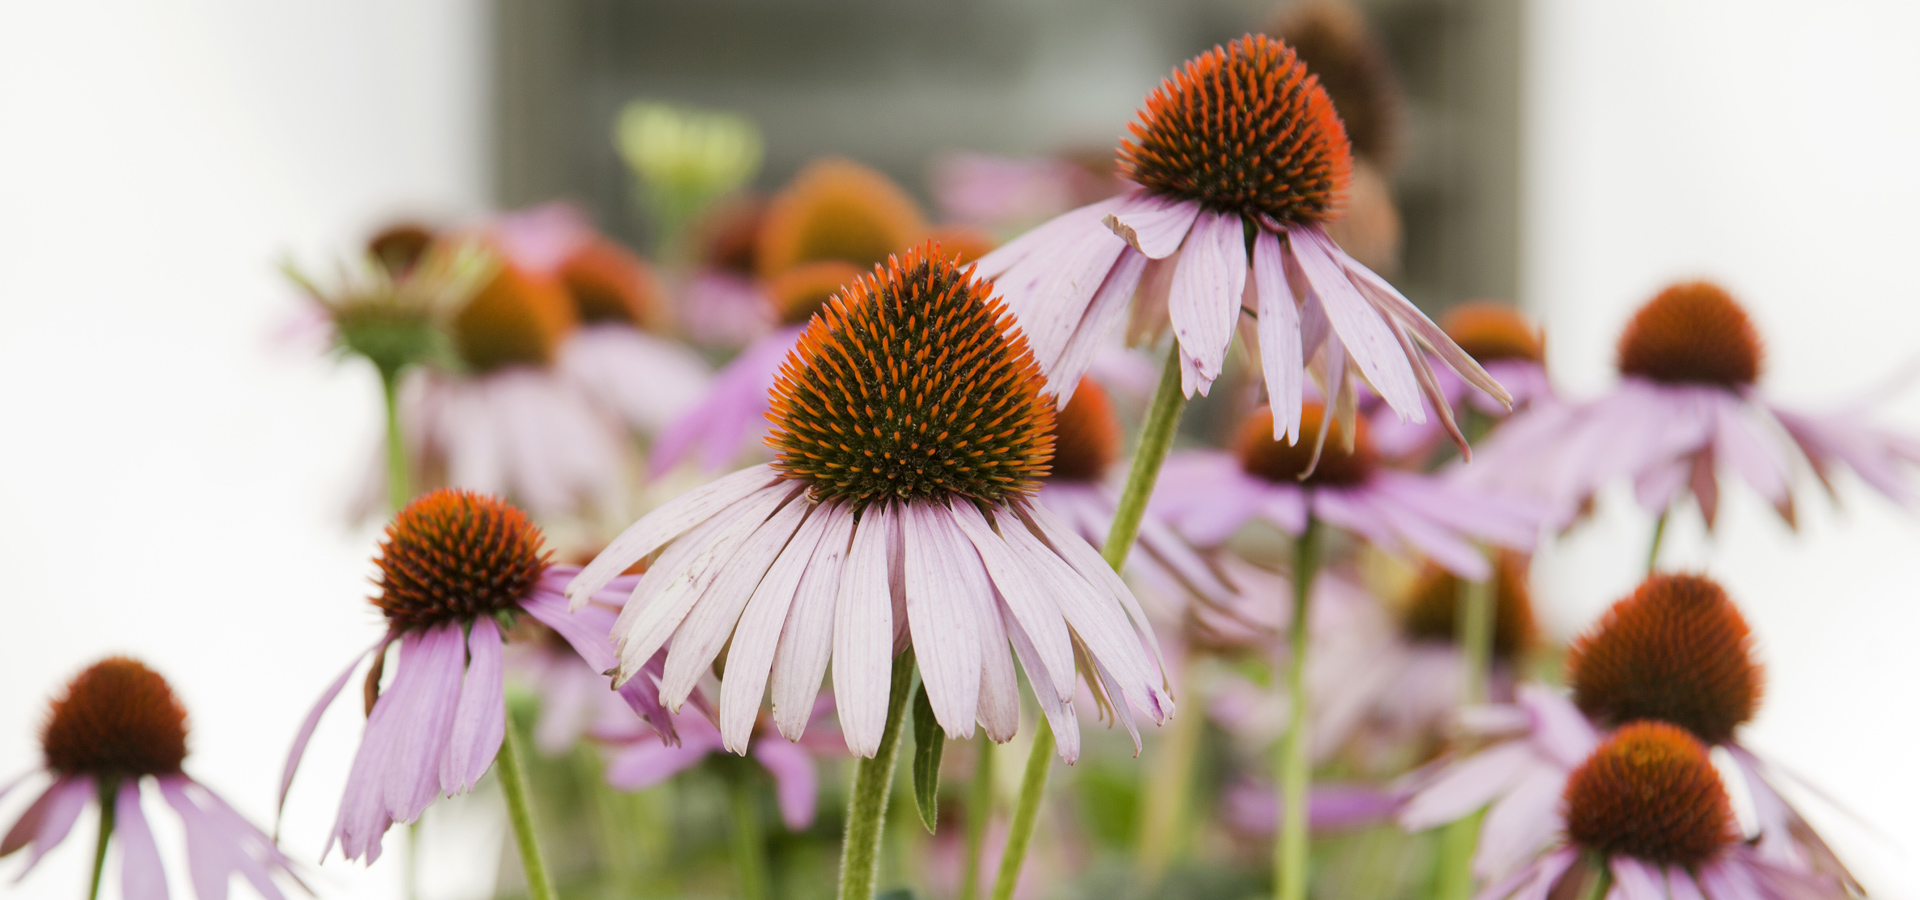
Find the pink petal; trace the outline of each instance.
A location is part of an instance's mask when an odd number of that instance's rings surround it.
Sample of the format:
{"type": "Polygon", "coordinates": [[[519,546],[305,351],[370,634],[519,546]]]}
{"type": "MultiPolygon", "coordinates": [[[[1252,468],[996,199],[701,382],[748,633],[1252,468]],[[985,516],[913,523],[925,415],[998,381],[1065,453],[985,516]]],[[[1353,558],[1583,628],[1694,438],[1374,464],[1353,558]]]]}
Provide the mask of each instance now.
{"type": "Polygon", "coordinates": [[[920,504],[908,503],[899,510],[904,546],[904,579],[906,610],[921,678],[937,721],[951,738],[971,739],[978,711],[982,649],[969,595],[984,596],[991,590],[977,554],[963,541],[958,549],[947,542],[948,533],[928,520],[938,514],[920,504]],[[970,560],[953,551],[961,549],[970,560]]]}
{"type": "Polygon", "coordinates": [[[770,694],[774,720],[782,734],[790,740],[799,740],[814,711],[815,700],[831,656],[838,596],[854,525],[854,514],[842,506],[830,504],[815,514],[826,518],[826,529],[801,581],[775,650],[770,694]]]}
{"type": "Polygon", "coordinates": [[[1534,762],[1505,795],[1492,805],[1482,822],[1478,846],[1474,859],[1474,871],[1482,877],[1493,877],[1509,871],[1534,854],[1561,829],[1559,808],[1566,781],[1566,773],[1534,762]]]}
{"type": "Polygon", "coordinates": [[[491,765],[504,736],[505,718],[501,636],[492,617],[482,616],[474,620],[467,638],[469,659],[458,699],[447,750],[441,764],[439,779],[442,793],[448,796],[469,791],[491,765]]]}
{"type": "MultiPolygon", "coordinates": [[[[1009,540],[996,532],[974,505],[962,502],[953,508],[953,521],[972,543],[1009,612],[1019,623],[1051,681],[1034,681],[1036,694],[1047,694],[1038,685],[1050,686],[1055,703],[1070,701],[1075,685],[1073,652],[1067,626],[1056,601],[1052,581],[1010,546],[1009,540]]],[[[1003,527],[1024,530],[1024,525],[1009,520],[1003,527]]],[[[1027,666],[1031,680],[1034,667],[1027,666]]]]}
{"type": "Polygon", "coordinates": [[[1517,691],[1517,702],[1528,714],[1533,722],[1532,741],[1541,752],[1564,769],[1571,770],[1585,761],[1599,743],[1599,736],[1593,726],[1572,702],[1562,694],[1538,685],[1523,685],[1517,691]]]}
{"type": "MultiPolygon", "coordinates": [[[[1048,385],[1060,408],[1064,408],[1081,379],[1093,367],[1096,356],[1107,345],[1106,338],[1126,311],[1129,300],[1133,298],[1148,261],[1143,255],[1126,247],[1111,267],[1054,363],[1043,367],[1048,376],[1048,385]]],[[[1027,326],[1023,319],[1020,325],[1024,333],[1027,326]]]]}
{"type": "MultiPolygon", "coordinates": [[[[1054,731],[1060,756],[1069,765],[1077,761],[1080,751],[1080,737],[1072,703],[1072,692],[1059,693],[1035,689],[1036,701],[1054,731]]],[[[1011,643],[1022,668],[1026,671],[1030,686],[1054,683],[1059,676],[1051,671],[1010,608],[1003,603],[1000,609],[1011,643]]],[[[1069,669],[1068,680],[1073,677],[1069,669]]]]}
{"type": "Polygon", "coordinates": [[[833,688],[842,729],[850,753],[871,759],[879,748],[889,705],[894,627],[893,594],[898,586],[892,578],[889,550],[898,529],[896,512],[886,503],[876,503],[862,512],[840,582],[834,619],[833,654],[833,688]]]}
{"type": "Polygon", "coordinates": [[[27,846],[33,847],[28,862],[15,879],[24,878],[51,849],[63,841],[84,808],[98,794],[94,781],[88,776],[63,776],[50,785],[20,817],[0,842],[0,858],[27,846]]]}
{"type": "Polygon", "coordinates": [[[723,566],[720,575],[701,596],[674,633],[661,686],[662,702],[676,712],[733,634],[736,623],[766,573],[799,528],[807,514],[815,508],[812,503],[797,495],[756,529],[723,566]]]}
{"type": "Polygon", "coordinates": [[[1426,421],[1412,367],[1382,316],[1347,277],[1336,255],[1343,255],[1317,226],[1289,228],[1289,251],[1299,263],[1333,329],[1360,372],[1390,406],[1415,423],[1426,421]]]}
{"type": "Polygon", "coordinates": [[[1667,900],[1662,885],[1665,880],[1655,867],[1630,857],[1615,855],[1608,862],[1614,878],[1614,889],[1626,900],[1667,900]]]}
{"type": "Polygon", "coordinates": [[[1532,752],[1525,742],[1512,741],[1496,745],[1450,765],[1412,797],[1397,818],[1407,831],[1420,831],[1460,819],[1482,807],[1507,790],[1520,776],[1532,752]]]}
{"type": "Polygon", "coordinates": [[[1197,202],[1165,198],[1142,190],[1123,196],[1121,205],[1103,219],[1106,225],[1135,249],[1152,259],[1164,259],[1180,247],[1202,209],[1197,202]]]}
{"type": "Polygon", "coordinates": [[[624,571],[677,537],[735,503],[774,483],[779,477],[769,466],[754,466],[715,481],[675,498],[642,518],[616,538],[585,568],[568,588],[567,594],[576,610],[624,571]]]}
{"type": "Polygon", "coordinates": [[[140,804],[139,779],[129,779],[116,791],[114,838],[121,848],[122,896],[128,900],[166,900],[169,894],[164,871],[158,850],[140,804]]]}
{"type": "Polygon", "coordinates": [[[733,631],[721,690],[720,726],[726,748],[735,753],[746,752],[785,624],[813,556],[835,515],[828,509],[817,509],[800,526],[758,585],[733,631]]]}
{"type": "Polygon", "coordinates": [[[338,695],[353,673],[367,656],[376,652],[383,652],[387,644],[394,638],[388,634],[357,656],[325,691],[303,721],[284,765],[276,807],[276,822],[285,804],[290,787],[305,750],[323,714],[338,695]]]}
{"type": "Polygon", "coordinates": [[[1299,310],[1286,283],[1284,256],[1278,236],[1259,228],[1254,241],[1251,282],[1255,292],[1256,324],[1263,372],[1273,412],[1275,441],[1284,438],[1290,443],[1298,442],[1303,403],[1305,360],[1303,353],[1299,310]]]}
{"type": "Polygon", "coordinates": [[[1351,280],[1382,315],[1398,321],[1407,327],[1448,366],[1468,381],[1508,407],[1512,406],[1512,396],[1477,363],[1410,301],[1389,283],[1329,242],[1329,251],[1351,280]]]}
{"type": "Polygon", "coordinates": [[[607,764],[604,776],[609,785],[622,791],[637,791],[659,784],[698,763],[717,749],[716,744],[705,741],[688,740],[678,747],[671,747],[657,742],[645,741],[632,744],[616,753],[607,764]]]}
{"type": "Polygon", "coordinates": [[[1202,394],[1219,376],[1243,296],[1247,272],[1243,227],[1239,216],[1201,213],[1176,269],[1169,298],[1169,313],[1173,330],[1184,354],[1183,360],[1191,359],[1191,370],[1183,366],[1183,384],[1189,375],[1202,394]]]}
{"type": "MultiPolygon", "coordinates": [[[[1028,521],[1040,528],[1057,559],[1064,561],[1080,578],[1063,584],[1070,591],[1060,599],[1062,612],[1071,627],[1089,645],[1096,662],[1109,667],[1120,680],[1127,696],[1160,723],[1173,714],[1173,699],[1166,693],[1158,645],[1153,639],[1143,611],[1121,579],[1090,546],[1066,529],[1051,513],[1040,507],[1027,507],[1028,521]],[[1144,643],[1151,652],[1151,660],[1142,651],[1144,643]]],[[[1029,543],[1030,559],[1044,559],[1050,554],[1036,542],[1029,543]]]]}

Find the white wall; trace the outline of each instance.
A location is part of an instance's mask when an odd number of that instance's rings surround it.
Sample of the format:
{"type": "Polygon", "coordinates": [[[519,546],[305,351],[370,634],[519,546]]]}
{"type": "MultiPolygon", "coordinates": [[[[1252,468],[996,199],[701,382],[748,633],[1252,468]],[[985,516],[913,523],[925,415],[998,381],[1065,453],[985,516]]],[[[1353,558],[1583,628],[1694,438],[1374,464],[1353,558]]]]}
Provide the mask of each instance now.
{"type": "MultiPolygon", "coordinates": [[[[1525,302],[1546,320],[1552,366],[1564,385],[1589,394],[1611,383],[1613,342],[1631,310],[1672,279],[1703,276],[1719,280],[1747,303],[1767,340],[1766,391],[1808,405],[1856,396],[1920,357],[1920,215],[1920,5],[1899,0],[1792,3],[1781,0],[1534,0],[1528,14],[1525,302]]],[[[1815,800],[1813,808],[1879,897],[1920,897],[1920,770],[1913,762],[1920,731],[1920,653],[1920,524],[1852,482],[1838,511],[1810,488],[1802,494],[1800,534],[1789,532],[1749,491],[1735,489],[1718,534],[1707,541],[1697,516],[1689,516],[1669,545],[1666,563],[1701,568],[1722,579],[1749,611],[1769,667],[1769,694],[1747,741],[1815,780],[1872,828],[1815,800]]],[[[1555,627],[1568,634],[1633,586],[1650,529],[1621,495],[1600,520],[1544,556],[1539,566],[1555,627]]],[[[1886,420],[1920,435],[1920,389],[1885,397],[1886,420]]]]}
{"type": "MultiPolygon", "coordinates": [[[[396,210],[457,214],[477,209],[485,195],[483,10],[468,0],[290,2],[173,0],[165,3],[13,3],[0,6],[0,429],[0,755],[0,778],[38,764],[36,735],[47,695],[85,664],[113,651],[136,654],[171,678],[193,715],[189,770],[260,822],[270,822],[279,767],[296,726],[320,688],[378,632],[377,616],[363,604],[374,532],[347,526],[340,496],[370,456],[377,425],[377,387],[368,372],[326,361],[279,335],[299,308],[272,266],[284,253],[317,264],[396,210]]],[[[350,708],[324,725],[288,813],[288,850],[310,863],[320,848],[359,728],[350,708]]],[[[84,889],[91,837],[85,820],[77,837],[7,896],[67,898],[84,889]]],[[[396,897],[401,866],[351,867],[334,858],[314,879],[324,896],[396,897]]],[[[0,805],[7,823],[23,798],[0,805]]],[[[9,883],[21,860],[0,863],[9,883]]]]}

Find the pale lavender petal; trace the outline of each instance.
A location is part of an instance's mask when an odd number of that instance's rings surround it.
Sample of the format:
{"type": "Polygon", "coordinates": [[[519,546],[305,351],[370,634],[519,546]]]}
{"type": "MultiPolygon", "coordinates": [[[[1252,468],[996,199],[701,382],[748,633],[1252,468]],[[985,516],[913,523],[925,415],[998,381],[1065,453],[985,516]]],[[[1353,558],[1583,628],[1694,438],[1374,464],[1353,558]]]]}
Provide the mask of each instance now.
{"type": "Polygon", "coordinates": [[[1308,492],[1299,486],[1286,484],[1264,486],[1252,495],[1258,502],[1258,511],[1260,516],[1288,535],[1298,536],[1306,530],[1309,511],[1309,501],[1308,492]]]}
{"type": "Polygon", "coordinates": [[[1566,781],[1566,773],[1536,762],[1528,766],[1506,795],[1492,805],[1482,822],[1477,851],[1474,858],[1474,871],[1482,877],[1493,877],[1504,873],[1532,856],[1561,830],[1559,808],[1566,781]]]}
{"type": "Polygon", "coordinates": [[[733,753],[746,753],[786,621],[814,555],[835,516],[830,509],[816,511],[803,522],[761,580],[735,627],[728,652],[721,692],[719,724],[726,748],[733,753]]]}
{"type": "Polygon", "coordinates": [[[1016,549],[1055,581],[1054,596],[1068,624],[1087,647],[1093,657],[1115,670],[1125,695],[1153,715],[1156,721],[1163,721],[1171,707],[1156,672],[1114,598],[1116,594],[1101,573],[1117,581],[1117,576],[1084,541],[1055,526],[1057,521],[1043,509],[1034,508],[1032,520],[1046,530],[1047,544],[1010,523],[1002,530],[1016,549]]]}
{"type": "MultiPolygon", "coordinates": [[[[1036,701],[1055,733],[1058,753],[1069,766],[1077,761],[1081,748],[1077,719],[1074,713],[1071,691],[1061,694],[1035,689],[1036,701]]],[[[1058,677],[1049,671],[1048,665],[1037,651],[1012,610],[1003,602],[1000,607],[1001,615],[1016,655],[1028,678],[1030,685],[1043,685],[1053,683],[1058,677]]],[[[1069,669],[1069,681],[1073,677],[1069,669]]]]}
{"type": "Polygon", "coordinates": [[[1616,890],[1627,900],[1667,900],[1663,887],[1664,879],[1653,866],[1623,855],[1615,855],[1609,859],[1609,867],[1613,875],[1616,890]]]}
{"type": "Polygon", "coordinates": [[[196,895],[201,900],[226,900],[232,873],[239,872],[268,900],[285,900],[272,876],[275,869],[291,876],[291,863],[264,834],[206,788],[180,775],[159,778],[162,795],[181,819],[187,842],[189,868],[196,895]]]}
{"type": "Polygon", "coordinates": [[[1742,405],[1737,399],[1718,405],[1716,412],[1715,455],[1736,472],[1765,499],[1775,506],[1781,506],[1788,501],[1788,461],[1775,441],[1760,432],[1760,424],[1743,413],[1742,405]]]}
{"type": "Polygon", "coordinates": [[[15,879],[24,878],[51,849],[63,841],[87,804],[97,796],[94,780],[86,776],[63,776],[50,785],[21,816],[0,842],[0,858],[27,846],[32,847],[28,862],[15,879]]]}
{"type": "Polygon", "coordinates": [[[561,347],[557,366],[572,381],[618,413],[628,427],[650,433],[664,428],[705,392],[709,376],[707,365],[691,347],[621,324],[602,324],[579,328],[561,347]]]}
{"type": "Polygon", "coordinates": [[[1105,230],[1101,223],[1108,212],[1118,207],[1124,198],[1114,197],[1066,212],[1004,244],[982,257],[975,263],[976,277],[1000,281],[1002,276],[1022,261],[1035,256],[1045,257],[1057,251],[1059,245],[1072,240],[1080,234],[1092,230],[1105,230]]]}
{"type": "Polygon", "coordinates": [[[1667,890],[1670,900],[1706,900],[1691,874],[1684,868],[1676,866],[1667,868],[1666,876],[1667,890]]]}
{"type": "Polygon", "coordinates": [[[1288,228],[1288,246],[1317,295],[1335,335],[1364,377],[1391,407],[1415,423],[1426,421],[1412,365],[1379,312],[1349,279],[1338,258],[1343,255],[1316,225],[1288,228]]]}
{"type": "Polygon", "coordinates": [[[585,567],[568,588],[567,594],[576,610],[632,565],[687,531],[737,502],[774,483],[779,477],[771,467],[762,465],[748,468],[686,493],[663,505],[638,521],[613,540],[594,560],[585,567]]]}
{"type": "Polygon", "coordinates": [[[687,740],[677,748],[650,741],[637,742],[616,752],[607,764],[604,775],[607,784],[622,791],[637,791],[656,785],[693,766],[718,749],[716,745],[702,741],[687,740]]]}
{"type": "Polygon", "coordinates": [[[1531,869],[1535,874],[1533,880],[1513,896],[1513,900],[1548,900],[1553,889],[1561,878],[1579,859],[1578,851],[1570,848],[1563,848],[1553,852],[1541,860],[1531,869]]]}
{"type": "MultiPolygon", "coordinates": [[[[1066,623],[1061,614],[1052,580],[1044,570],[1027,562],[972,504],[962,503],[953,507],[953,520],[974,546],[1009,612],[1018,622],[1052,681],[1034,681],[1036,694],[1048,694],[1039,685],[1050,686],[1055,704],[1071,700],[1075,683],[1073,653],[1066,623]]],[[[1010,529],[1024,529],[1017,521],[1009,521],[1003,526],[1010,529]]],[[[1030,681],[1034,673],[1033,665],[1027,665],[1030,681]]]]}
{"type": "Polygon", "coordinates": [[[919,504],[909,503],[899,510],[904,547],[904,580],[906,609],[918,666],[935,718],[951,738],[970,739],[977,719],[982,648],[967,592],[983,595],[990,589],[976,553],[969,547],[961,547],[972,560],[965,560],[946,543],[947,533],[928,520],[937,514],[919,504]]]}
{"type": "Polygon", "coordinates": [[[1448,366],[1474,385],[1508,407],[1512,406],[1511,395],[1409,300],[1385,280],[1328,242],[1326,246],[1349,278],[1382,315],[1400,322],[1409,329],[1448,366]]]}
{"type": "Polygon", "coordinates": [[[1399,536],[1404,545],[1412,548],[1460,577],[1475,581],[1487,579],[1492,573],[1484,553],[1459,533],[1443,525],[1432,521],[1400,500],[1399,495],[1382,490],[1354,492],[1354,500],[1378,513],[1387,528],[1399,536]]]}
{"type": "Polygon", "coordinates": [[[1239,216],[1202,212],[1194,224],[1192,234],[1176,268],[1169,298],[1169,314],[1174,333],[1183,351],[1183,361],[1191,360],[1191,370],[1183,366],[1183,384],[1189,377],[1203,395],[1220,373],[1244,292],[1247,269],[1243,227],[1239,216]]]}
{"type": "Polygon", "coordinates": [[[776,648],[770,684],[770,697],[774,720],[781,733],[790,740],[799,740],[815,709],[815,701],[832,653],[838,595],[854,525],[854,513],[842,506],[828,505],[815,515],[826,518],[827,528],[798,588],[776,648]]]}
{"type": "MultiPolygon", "coordinates": [[[[625,683],[614,690],[628,707],[650,725],[665,743],[677,747],[681,742],[674,719],[660,699],[659,682],[664,673],[666,652],[663,648],[652,657],[625,683]]],[[[703,705],[705,700],[697,691],[693,699],[697,705],[703,705]]]]}
{"type": "Polygon", "coordinates": [[[861,515],[840,581],[834,618],[833,651],[833,686],[839,718],[849,751],[859,757],[872,758],[879,748],[889,703],[894,626],[893,594],[898,586],[891,577],[889,551],[898,527],[897,516],[889,504],[881,503],[869,506],[861,515]]]}
{"type": "MultiPolygon", "coordinates": [[[[1148,682],[1144,708],[1154,716],[1156,722],[1164,722],[1173,712],[1171,697],[1164,690],[1167,684],[1164,674],[1167,668],[1145,610],[1119,575],[1092,546],[1084,542],[1071,542],[1071,532],[1050,511],[1021,503],[1015,507],[1016,511],[1024,511],[1052,543],[1068,543],[1064,554],[1069,563],[1097,586],[1102,586],[1111,598],[1118,601],[1133,629],[1139,645],[1144,645],[1152,659],[1152,668],[1145,673],[1148,682]]],[[[1118,661],[1109,661],[1109,665],[1119,669],[1118,661]]]]}
{"type": "Polygon", "coordinates": [[[1165,258],[1181,247],[1201,210],[1200,204],[1193,201],[1165,198],[1143,190],[1122,196],[1122,203],[1102,221],[1135,249],[1152,259],[1165,258]]]}
{"type": "MultiPolygon", "coordinates": [[[[1002,276],[996,283],[1044,374],[1056,389],[1063,383],[1065,372],[1059,365],[1076,332],[1084,327],[1095,300],[1129,250],[1124,243],[1097,226],[1078,233],[1046,255],[1036,255],[1002,276]]],[[[1075,380],[1067,383],[1065,394],[1071,391],[1075,380]]],[[[1141,264],[1128,263],[1128,268],[1137,269],[1141,264]]]]}
{"type": "Polygon", "coordinates": [[[1517,691],[1517,703],[1528,713],[1533,723],[1532,741],[1538,749],[1564,769],[1571,770],[1586,760],[1599,743],[1599,736],[1593,726],[1569,699],[1554,690],[1537,685],[1522,685],[1517,691]]]}
{"type": "Polygon", "coordinates": [[[1257,330],[1263,372],[1273,414],[1275,440],[1299,441],[1305,378],[1305,357],[1303,353],[1299,309],[1287,284],[1283,251],[1278,237],[1265,229],[1258,229],[1254,242],[1251,278],[1256,294],[1257,330]]]}
{"type": "Polygon", "coordinates": [[[474,619],[467,637],[469,658],[459,693],[446,753],[441,762],[439,779],[441,791],[446,797],[471,790],[491,765],[504,736],[505,716],[502,659],[502,638],[492,617],[482,616],[474,619]]]}
{"type": "Polygon", "coordinates": [[[397,821],[414,821],[439,792],[439,771],[452,734],[454,717],[466,663],[465,635],[457,622],[427,628],[417,644],[410,647],[404,639],[392,694],[401,705],[393,712],[400,735],[396,764],[385,772],[383,796],[387,816],[397,821]],[[411,690],[402,687],[408,681],[411,690]]]}
{"type": "Polygon", "coordinates": [[[116,793],[115,804],[114,840],[121,846],[122,896],[127,900],[166,900],[169,896],[165,875],[158,849],[141,807],[139,779],[130,779],[122,784],[116,793]]]}
{"type": "Polygon", "coordinates": [[[1129,704],[1125,698],[1123,688],[1116,680],[1108,667],[1096,657],[1093,664],[1100,688],[1099,693],[1105,697],[1113,716],[1127,731],[1134,745],[1134,757],[1138,757],[1142,749],[1140,734],[1129,704]]]}
{"type": "Polygon", "coordinates": [[[1172,456],[1165,464],[1149,508],[1194,544],[1210,547],[1221,544],[1255,515],[1265,497],[1262,483],[1244,473],[1233,455],[1219,451],[1183,451],[1172,456]]]}
{"type": "Polygon", "coordinates": [[[740,547],[725,563],[718,578],[704,591],[674,632],[661,689],[662,701],[675,713],[731,637],[736,623],[765,575],[814,506],[803,498],[796,497],[778,510],[741,542],[740,547]]]}
{"type": "Polygon", "coordinates": [[[813,823],[818,792],[816,768],[812,758],[796,744],[779,740],[763,739],[753,748],[753,756],[774,778],[777,799],[784,823],[789,830],[797,832],[807,828],[813,823]]]}
{"type": "MultiPolygon", "coordinates": [[[[1093,369],[1111,331],[1125,313],[1130,299],[1134,296],[1148,262],[1145,256],[1129,248],[1123,248],[1089,303],[1056,361],[1046,371],[1049,390],[1053,393],[1060,408],[1064,408],[1083,376],[1093,369]]],[[[1028,326],[1022,319],[1021,328],[1024,334],[1028,326]]]]}
{"type": "Polygon", "coordinates": [[[1635,498],[1642,509],[1650,511],[1665,511],[1672,505],[1686,487],[1693,467],[1692,461],[1688,459],[1679,459],[1643,470],[1634,479],[1635,498]]]}
{"type": "Polygon", "coordinates": [[[376,652],[382,652],[394,636],[390,634],[383,637],[371,647],[359,654],[325,691],[303,721],[283,768],[276,807],[276,833],[279,814],[283,811],[290,787],[305,750],[323,714],[338,695],[353,673],[367,656],[376,652]]]}
{"type": "Polygon", "coordinates": [[[1521,775],[1533,752],[1524,741],[1511,741],[1496,745],[1448,766],[1413,796],[1397,818],[1407,831],[1420,831],[1460,819],[1479,809],[1510,788],[1521,775]]]}
{"type": "Polygon", "coordinates": [[[987,592],[973,599],[983,643],[982,672],[979,702],[979,722],[990,740],[1003,743],[1012,739],[1018,730],[1021,708],[1018,679],[1011,653],[1009,639],[993,590],[989,588],[987,592]]]}

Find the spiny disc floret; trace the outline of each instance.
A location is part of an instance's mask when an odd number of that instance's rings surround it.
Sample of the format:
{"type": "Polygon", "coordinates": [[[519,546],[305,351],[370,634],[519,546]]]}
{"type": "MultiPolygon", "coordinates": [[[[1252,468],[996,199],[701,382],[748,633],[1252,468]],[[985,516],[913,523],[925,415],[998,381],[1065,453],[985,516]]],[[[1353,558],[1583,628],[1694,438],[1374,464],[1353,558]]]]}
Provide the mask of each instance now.
{"type": "Polygon", "coordinates": [[[468,620],[517,607],[529,594],[551,561],[551,552],[542,553],[543,536],[522,511],[493,497],[457,489],[440,489],[413,501],[389,524],[378,560],[380,595],[373,600],[397,630],[468,620]]]}
{"type": "Polygon", "coordinates": [[[1681,729],[1664,723],[1638,722],[1620,728],[1569,776],[1565,792],[1567,837],[1574,845],[1610,856],[1618,854],[1661,865],[1695,865],[1706,862],[1736,838],[1730,801],[1704,746],[1681,729]]]}
{"type": "Polygon", "coordinates": [[[942,502],[962,496],[983,503],[1000,503],[1035,490],[1053,454],[1053,403],[1044,392],[1044,379],[1012,317],[986,284],[941,255],[937,245],[928,244],[891,260],[846,286],[810,323],[779,373],[768,414],[778,470],[807,482],[815,500],[843,499],[859,508],[881,500],[942,502]]]}
{"type": "Polygon", "coordinates": [[[163,677],[134,659],[114,656],[87,668],[68,684],[64,695],[54,700],[40,738],[47,767],[60,775],[86,775],[108,779],[177,774],[186,755],[186,712],[163,677]]]}
{"type": "Polygon", "coordinates": [[[1352,157],[1346,132],[1325,90],[1286,44],[1264,35],[1248,35],[1187,62],[1156,89],[1120,144],[1119,161],[1123,176],[1156,193],[1198,202],[1217,213],[1233,213],[1278,225],[1320,223],[1337,217],[1351,179],[1352,157]]]}
{"type": "Polygon", "coordinates": [[[1711,745],[1730,741],[1735,728],[1755,715],[1763,687],[1762,669],[1754,659],[1749,625],[1721,586],[1704,576],[1666,573],[1648,578],[1630,596],[1614,604],[1592,631],[1576,639],[1569,653],[1568,666],[1574,701],[1588,715],[1608,725],[1641,719],[1656,720],[1680,726],[1711,745]]]}

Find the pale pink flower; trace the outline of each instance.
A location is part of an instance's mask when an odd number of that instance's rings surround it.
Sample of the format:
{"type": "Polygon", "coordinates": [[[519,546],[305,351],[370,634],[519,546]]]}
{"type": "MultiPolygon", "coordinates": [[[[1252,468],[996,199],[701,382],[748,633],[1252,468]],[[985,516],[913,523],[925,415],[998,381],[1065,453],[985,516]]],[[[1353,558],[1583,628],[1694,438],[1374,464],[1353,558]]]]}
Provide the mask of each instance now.
{"type": "MultiPolygon", "coordinates": [[[[694,766],[710,756],[728,752],[717,728],[701,714],[679,718],[679,744],[668,744],[656,730],[641,727],[631,715],[614,717],[594,728],[593,737],[607,746],[609,755],[603,777],[610,786],[623,791],[641,790],[661,783],[694,766]]],[[[752,743],[748,753],[771,777],[783,822],[790,831],[801,831],[813,825],[818,796],[818,775],[815,758],[845,753],[837,737],[823,740],[817,735],[794,742],[779,739],[772,722],[763,716],[754,727],[761,739],[752,743]]],[[[814,712],[815,720],[830,712],[832,706],[823,699],[814,712]]]]}

